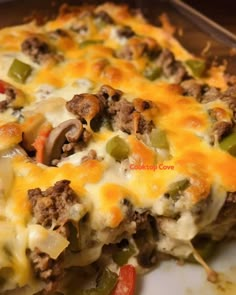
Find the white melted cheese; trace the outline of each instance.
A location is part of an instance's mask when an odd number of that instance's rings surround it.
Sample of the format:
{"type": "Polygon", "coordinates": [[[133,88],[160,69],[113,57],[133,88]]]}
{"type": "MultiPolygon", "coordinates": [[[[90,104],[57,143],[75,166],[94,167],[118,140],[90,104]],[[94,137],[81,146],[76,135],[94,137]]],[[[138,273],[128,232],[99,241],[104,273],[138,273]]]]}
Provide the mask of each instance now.
{"type": "Polygon", "coordinates": [[[64,87],[58,88],[52,85],[48,84],[43,84],[41,85],[37,88],[35,93],[36,101],[37,102],[48,99],[62,97],[67,101],[71,100],[75,94],[77,94],[86,93],[91,91],[93,87],[93,83],[88,79],[84,78],[82,78],[71,82],[64,87]]]}
{"type": "MultiPolygon", "coordinates": [[[[63,53],[65,57],[64,62],[42,66],[32,62],[28,56],[20,52],[20,44],[32,33],[41,34],[60,28],[69,29],[73,23],[78,21],[76,17],[56,19],[42,28],[33,24],[2,31],[0,35],[0,78],[26,93],[26,103],[31,104],[24,108],[23,114],[42,113],[53,127],[76,116],[66,110],[65,103],[76,94],[87,92],[96,93],[100,85],[107,84],[124,92],[124,97],[131,101],[137,97],[151,100],[157,105],[158,113],[154,115],[154,124],[167,132],[172,158],[166,160],[166,155],[157,153],[157,166],[164,157],[166,165],[173,165],[175,170],[131,170],[129,164],[139,160],[144,164],[153,163],[152,150],[137,143],[133,144],[134,154],[125,163],[117,163],[106,153],[106,143],[111,136],[119,135],[129,141],[131,137],[121,132],[109,133],[102,132],[96,135],[84,150],[67,158],[56,167],[47,167],[30,161],[25,156],[14,154],[12,164],[12,170],[7,178],[6,163],[1,162],[0,179],[0,268],[9,267],[6,289],[32,284],[29,288],[13,291],[14,295],[37,293],[39,286],[33,282],[29,260],[26,256],[26,249],[40,245],[42,250],[56,258],[67,245],[68,241],[36,225],[30,225],[32,218],[27,194],[28,190],[38,187],[45,190],[59,180],[68,179],[72,188],[76,193],[82,205],[70,212],[73,219],[78,220],[88,211],[91,217],[91,228],[98,231],[97,236],[109,243],[108,236],[115,239],[124,230],[131,234],[135,231],[135,224],[128,224],[125,229],[119,227],[125,217],[126,211],[121,202],[126,198],[131,202],[135,210],[147,209],[158,215],[169,213],[173,210],[170,203],[161,199],[170,184],[182,177],[195,178],[199,179],[199,188],[206,187],[205,191],[191,194],[197,198],[186,205],[178,221],[164,224],[163,228],[167,236],[159,237],[158,250],[180,257],[187,257],[192,251],[189,241],[206,226],[215,219],[225,200],[226,191],[236,191],[235,176],[235,160],[224,152],[210,146],[202,140],[209,142],[210,119],[206,116],[208,109],[214,106],[223,107],[228,115],[232,115],[225,105],[218,102],[201,105],[192,98],[182,97],[175,85],[166,85],[167,80],[151,82],[141,76],[142,66],[138,67],[139,62],[114,58],[114,52],[124,46],[127,40],[118,36],[116,28],[102,30],[91,36],[104,40],[104,44],[80,50],[77,41],[83,40],[76,37],[76,33],[69,32],[73,36],[58,43],[58,51],[63,53]],[[14,57],[32,66],[32,72],[24,84],[15,82],[7,75],[14,57]],[[190,211],[194,205],[207,198],[208,188],[216,179],[218,173],[217,183],[222,183],[223,188],[215,186],[212,190],[212,201],[198,222],[190,211]],[[87,155],[90,149],[94,149],[102,161],[92,160],[81,164],[82,158],[87,155]]],[[[127,15],[127,11],[105,3],[105,8],[118,23],[130,25],[139,36],[148,35],[156,40],[160,45],[171,49],[179,60],[185,60],[192,57],[170,35],[164,32],[127,15]]],[[[75,261],[72,257],[68,265],[78,264],[84,266],[100,257],[102,247],[102,243],[77,255],[75,261]]],[[[0,116],[0,124],[15,120],[9,110],[0,116]]],[[[183,209],[183,204],[177,202],[176,206],[183,209]]]]}
{"type": "Polygon", "coordinates": [[[65,121],[70,119],[74,119],[76,117],[72,113],[68,112],[65,106],[65,100],[62,98],[57,98],[53,97],[55,98],[50,98],[46,100],[41,100],[41,101],[30,106],[24,108],[24,110],[23,114],[25,113],[29,114],[32,112],[38,113],[42,113],[46,118],[48,122],[52,124],[53,128],[57,126],[61,123],[65,121]]]}

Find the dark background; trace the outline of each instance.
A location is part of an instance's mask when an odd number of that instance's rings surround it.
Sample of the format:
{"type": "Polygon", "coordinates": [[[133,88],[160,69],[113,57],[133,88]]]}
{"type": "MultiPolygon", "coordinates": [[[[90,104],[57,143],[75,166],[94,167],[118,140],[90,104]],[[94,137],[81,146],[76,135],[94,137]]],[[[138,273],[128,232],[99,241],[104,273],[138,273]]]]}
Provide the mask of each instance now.
{"type": "MultiPolygon", "coordinates": [[[[119,3],[128,3],[135,9],[140,9],[147,18],[154,24],[159,24],[158,16],[166,11],[172,23],[183,32],[182,36],[176,33],[176,36],[186,48],[197,55],[200,55],[205,47],[210,41],[211,47],[207,54],[209,58],[216,57],[220,60],[227,59],[229,60],[229,71],[236,73],[236,54],[234,57],[230,57],[230,48],[220,41],[216,39],[184,17],[179,14],[168,2],[168,0],[126,0],[121,1],[115,0],[110,0],[108,1],[119,3]]],[[[84,1],[80,0],[42,0],[38,1],[26,0],[17,0],[9,1],[10,2],[0,3],[0,27],[18,24],[26,20],[25,17],[35,14],[39,15],[43,18],[47,16],[53,17],[57,15],[58,7],[65,2],[79,5],[83,4],[100,3],[105,1],[99,0],[95,1],[91,0],[84,1]]],[[[218,1],[206,0],[185,0],[185,2],[191,5],[236,35],[236,0],[222,0],[218,1]]]]}
{"type": "MultiPolygon", "coordinates": [[[[36,10],[41,13],[48,13],[49,9],[48,8],[53,7],[53,10],[56,11],[56,7],[65,2],[76,4],[95,3],[93,2],[100,3],[104,1],[93,1],[89,0],[85,1],[81,0],[52,0],[54,1],[48,0],[33,1],[31,0],[16,0],[11,2],[11,1],[0,4],[0,8],[1,16],[0,20],[1,26],[4,22],[8,25],[14,24],[20,20],[19,18],[12,18],[11,15],[12,14],[21,16],[29,14],[32,10],[36,10]],[[52,6],[52,3],[57,4],[52,6]]],[[[216,1],[208,0],[185,0],[185,2],[200,10],[208,16],[221,24],[230,30],[236,33],[236,0],[220,0],[216,1]]],[[[158,13],[160,4],[164,7],[163,2],[167,2],[163,0],[136,0],[119,1],[113,0],[113,2],[124,3],[130,3],[134,7],[139,7],[143,9],[147,8],[153,11],[158,13]]]]}

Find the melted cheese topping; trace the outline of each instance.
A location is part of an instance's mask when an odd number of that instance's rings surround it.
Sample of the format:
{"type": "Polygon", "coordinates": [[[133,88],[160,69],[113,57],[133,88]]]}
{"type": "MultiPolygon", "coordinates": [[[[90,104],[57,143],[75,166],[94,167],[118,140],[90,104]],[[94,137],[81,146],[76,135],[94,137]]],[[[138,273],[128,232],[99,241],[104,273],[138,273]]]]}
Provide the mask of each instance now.
{"type": "MultiPolygon", "coordinates": [[[[33,23],[13,28],[3,29],[0,33],[0,77],[25,93],[25,106],[23,112],[26,117],[30,114],[42,114],[53,127],[75,116],[65,109],[65,102],[71,99],[73,95],[85,92],[96,92],[103,83],[122,90],[126,98],[131,101],[137,97],[153,101],[157,107],[157,112],[145,115],[151,118],[157,126],[165,130],[170,146],[170,158],[163,162],[161,152],[150,147],[132,135],[128,135],[121,132],[111,132],[102,128],[93,138],[86,149],[67,158],[56,167],[48,167],[28,161],[25,156],[14,156],[11,163],[13,178],[11,188],[4,189],[4,181],[0,182],[0,194],[6,194],[4,202],[4,212],[0,211],[3,225],[0,224],[0,253],[4,253],[1,257],[0,268],[9,266],[14,269],[14,282],[21,286],[27,283],[31,278],[25,250],[29,245],[27,227],[32,218],[28,198],[28,190],[38,187],[44,190],[59,180],[66,179],[71,180],[71,186],[91,215],[91,227],[96,230],[102,230],[107,227],[116,229],[125,217],[125,213],[122,201],[128,198],[135,208],[151,208],[154,212],[158,206],[157,202],[167,190],[170,184],[184,178],[190,179],[191,185],[187,192],[193,205],[208,197],[213,183],[218,183],[227,191],[236,191],[236,159],[217,147],[213,147],[208,144],[209,140],[210,121],[207,112],[208,107],[219,107],[219,116],[228,120],[232,114],[224,103],[218,102],[202,105],[192,98],[182,96],[179,87],[163,81],[147,81],[140,72],[145,62],[141,59],[135,62],[114,58],[114,51],[120,48],[126,41],[114,36],[114,26],[109,26],[99,31],[90,20],[89,39],[101,40],[104,42],[81,48],[79,44],[84,38],[71,31],[66,36],[56,41],[49,38],[47,33],[58,28],[67,30],[78,20],[75,13],[70,15],[64,15],[40,28],[33,23]],[[38,34],[46,37],[64,56],[64,61],[57,63],[50,62],[40,66],[20,51],[22,41],[32,34],[38,34]],[[115,162],[106,152],[106,141],[117,134],[124,138],[130,146],[129,166],[115,162]],[[14,57],[32,66],[33,70],[25,84],[20,84],[8,78],[8,71],[14,57]],[[104,161],[90,160],[81,164],[81,159],[91,149],[95,149],[98,155],[104,161]],[[5,244],[10,245],[10,249],[13,254],[13,260],[6,258],[5,244]]],[[[98,10],[105,10],[121,25],[128,25],[139,35],[148,35],[157,41],[161,46],[169,48],[182,61],[192,57],[166,32],[145,23],[142,18],[132,16],[125,7],[106,4],[99,7],[98,10]]],[[[0,115],[0,152],[12,148],[22,140],[22,133],[30,122],[20,125],[12,114],[8,111],[0,115]]],[[[211,76],[205,82],[225,89],[222,71],[212,69],[211,76]]],[[[184,236],[187,217],[180,221],[179,235],[184,236]]],[[[222,198],[219,193],[216,198],[222,198]]],[[[1,180],[5,178],[0,174],[1,180]]]]}

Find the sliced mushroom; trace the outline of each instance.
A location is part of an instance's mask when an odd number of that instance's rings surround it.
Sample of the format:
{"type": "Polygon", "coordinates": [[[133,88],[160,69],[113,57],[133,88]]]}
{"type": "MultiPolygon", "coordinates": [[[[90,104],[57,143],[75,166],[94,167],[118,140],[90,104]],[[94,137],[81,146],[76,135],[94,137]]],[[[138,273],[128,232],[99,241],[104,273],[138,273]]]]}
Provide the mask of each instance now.
{"type": "Polygon", "coordinates": [[[70,119],[60,124],[55,128],[52,130],[48,138],[45,146],[43,163],[47,165],[51,165],[53,159],[59,159],[62,152],[62,148],[64,144],[66,141],[71,142],[77,142],[81,136],[83,132],[83,126],[80,120],[74,119],[70,119]]]}

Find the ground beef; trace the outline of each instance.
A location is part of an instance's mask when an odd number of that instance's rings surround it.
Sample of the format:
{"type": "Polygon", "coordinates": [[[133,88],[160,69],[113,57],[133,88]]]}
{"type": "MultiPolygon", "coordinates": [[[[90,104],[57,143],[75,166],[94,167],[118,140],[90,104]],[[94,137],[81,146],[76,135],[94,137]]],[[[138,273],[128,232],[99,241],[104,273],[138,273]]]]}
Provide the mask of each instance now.
{"type": "Polygon", "coordinates": [[[181,86],[183,90],[183,95],[186,96],[191,96],[199,100],[201,96],[202,85],[201,85],[193,79],[188,79],[190,80],[186,80],[181,83],[181,86]]]}
{"type": "Polygon", "coordinates": [[[229,87],[226,91],[222,92],[218,88],[209,86],[207,85],[202,85],[195,81],[196,80],[190,79],[192,80],[187,80],[181,83],[181,85],[183,89],[183,95],[187,95],[195,97],[199,102],[204,104],[207,103],[217,100],[221,100],[225,102],[231,110],[232,110],[233,114],[234,121],[236,121],[236,85],[233,85],[229,87]]]}
{"type": "Polygon", "coordinates": [[[221,98],[221,94],[220,90],[214,87],[205,86],[204,88],[203,86],[202,93],[203,93],[201,98],[200,101],[202,103],[206,103],[214,101],[221,98]]]}
{"type": "MultiPolygon", "coordinates": [[[[86,147],[88,143],[91,139],[93,134],[84,128],[81,137],[80,137],[78,142],[72,142],[64,143],[62,147],[61,159],[62,159],[71,155],[82,150],[86,147]]],[[[59,160],[60,162],[60,159],[56,159],[56,161],[59,160]]],[[[55,160],[54,163],[55,165],[55,160]]]]}
{"type": "Polygon", "coordinates": [[[226,83],[230,86],[236,85],[236,75],[233,75],[226,73],[224,76],[226,83]]]}
{"type": "Polygon", "coordinates": [[[147,101],[140,99],[135,99],[132,103],[122,97],[122,92],[107,85],[103,85],[99,90],[98,95],[103,98],[106,102],[106,115],[110,118],[112,125],[113,129],[117,130],[121,130],[129,134],[135,133],[139,133],[141,134],[150,132],[154,126],[153,122],[145,119],[141,113],[147,109],[155,107],[151,101],[147,101]]]}
{"type": "Polygon", "coordinates": [[[114,22],[111,16],[105,11],[100,10],[102,11],[97,12],[94,17],[96,21],[101,22],[107,24],[113,24],[114,22]]]}
{"type": "MultiPolygon", "coordinates": [[[[67,222],[69,221],[68,213],[71,207],[78,202],[78,200],[75,194],[69,185],[70,181],[66,180],[62,180],[57,182],[56,182],[54,186],[50,187],[44,191],[38,188],[29,190],[28,192],[28,196],[32,209],[32,213],[36,223],[48,228],[55,230],[66,238],[68,238],[70,234],[67,222]]],[[[53,259],[47,254],[42,252],[37,248],[30,252],[29,255],[34,271],[36,277],[43,280],[46,284],[45,291],[46,294],[55,291],[64,273],[64,268],[63,264],[64,260],[64,253],[61,253],[57,259],[53,259]]]]}
{"type": "Polygon", "coordinates": [[[121,130],[129,134],[136,133],[144,134],[150,132],[154,126],[153,122],[151,120],[147,120],[142,113],[146,110],[155,107],[154,103],[150,101],[140,99],[136,99],[132,102],[130,102],[124,98],[122,98],[123,92],[107,85],[103,85],[99,90],[97,94],[91,94],[87,93],[76,95],[71,100],[66,103],[66,108],[84,122],[90,123],[93,130],[97,131],[102,123],[108,120],[111,124],[113,129],[117,130],[121,130]]]}
{"type": "Polygon", "coordinates": [[[113,117],[115,129],[119,129],[123,131],[128,133],[132,133],[133,129],[133,117],[134,107],[132,103],[124,99],[122,99],[117,102],[111,101],[110,100],[108,107],[108,114],[112,117],[113,117]]]}
{"type": "Polygon", "coordinates": [[[68,111],[76,115],[79,120],[84,121],[88,123],[89,122],[93,119],[97,117],[100,117],[103,113],[104,107],[104,103],[100,98],[99,96],[92,94],[86,93],[82,93],[84,94],[73,95],[75,96],[71,100],[66,103],[66,107],[68,111]]]}
{"type": "Polygon", "coordinates": [[[185,68],[182,64],[182,63],[178,61],[174,61],[172,64],[164,68],[163,67],[163,71],[166,77],[170,78],[174,81],[172,82],[178,84],[182,81],[187,77],[187,72],[185,68]]]}
{"type": "Polygon", "coordinates": [[[163,49],[156,60],[155,61],[156,66],[161,68],[163,73],[165,77],[170,78],[174,81],[173,82],[178,84],[182,81],[187,77],[187,72],[185,68],[180,61],[176,61],[174,55],[171,51],[167,49],[163,49]]]}
{"type": "Polygon", "coordinates": [[[4,101],[0,101],[0,113],[6,111],[8,107],[8,104],[6,100],[2,100],[4,101]]]}
{"type": "Polygon", "coordinates": [[[69,210],[74,204],[78,202],[78,200],[75,194],[69,185],[70,181],[66,180],[63,180],[56,182],[54,186],[50,187],[45,191],[41,191],[41,188],[32,189],[28,191],[28,195],[32,208],[32,212],[35,219],[36,223],[48,228],[58,229],[60,227],[64,226],[68,220],[68,214],[69,210]]]}
{"type": "Polygon", "coordinates": [[[213,125],[212,134],[212,139],[214,143],[216,141],[219,142],[226,136],[231,132],[232,127],[232,123],[231,122],[219,121],[221,122],[217,122],[213,125]]]}
{"type": "Polygon", "coordinates": [[[89,160],[92,160],[97,159],[97,154],[95,150],[94,149],[90,149],[92,150],[89,150],[88,154],[86,156],[82,157],[81,162],[81,163],[85,162],[89,160]]]}
{"type": "Polygon", "coordinates": [[[51,258],[48,254],[42,252],[38,249],[36,249],[28,254],[31,261],[34,271],[36,277],[44,281],[46,285],[44,291],[41,293],[46,294],[51,294],[51,292],[56,290],[58,286],[59,282],[60,282],[64,275],[64,255],[62,254],[55,260],[51,258]]]}
{"type": "Polygon", "coordinates": [[[6,99],[0,102],[0,112],[4,112],[8,107],[12,107],[11,104],[16,98],[16,90],[11,86],[9,85],[11,84],[6,83],[5,88],[5,93],[4,91],[6,98],[6,99]]]}
{"type": "Polygon", "coordinates": [[[117,29],[117,35],[122,38],[123,37],[128,39],[134,36],[135,34],[131,27],[127,26],[123,26],[117,29]]]}
{"type": "Polygon", "coordinates": [[[26,38],[21,45],[22,52],[30,57],[32,61],[37,63],[40,64],[41,64],[50,58],[52,54],[51,50],[49,46],[46,42],[41,40],[37,37],[35,36],[34,36],[26,38]]]}
{"type": "Polygon", "coordinates": [[[53,31],[49,32],[49,37],[53,39],[55,39],[64,38],[69,36],[67,32],[65,30],[61,29],[57,28],[59,29],[57,29],[53,31]]]}
{"type": "Polygon", "coordinates": [[[128,60],[136,59],[142,57],[144,54],[146,50],[146,44],[143,42],[141,42],[137,39],[131,38],[128,44],[127,44],[117,53],[117,57],[120,58],[128,60]]]}
{"type": "Polygon", "coordinates": [[[106,102],[111,100],[113,101],[117,101],[120,100],[120,99],[123,94],[123,92],[117,89],[115,89],[108,85],[102,85],[98,92],[98,96],[103,100],[104,104],[108,103],[106,102]]]}
{"type": "Polygon", "coordinates": [[[121,130],[129,134],[135,133],[139,133],[141,134],[150,132],[154,126],[153,122],[151,121],[146,120],[143,115],[139,112],[136,111],[134,105],[130,102],[125,99],[122,98],[121,100],[117,101],[110,101],[108,105],[108,113],[110,117],[111,115],[113,128],[116,130],[121,130]]]}
{"type": "Polygon", "coordinates": [[[217,100],[217,99],[221,100],[226,103],[233,113],[233,119],[235,123],[236,121],[236,85],[232,86],[230,86],[227,90],[222,93],[220,90],[214,87],[208,87],[208,86],[203,89],[203,94],[201,98],[201,103],[206,103],[217,100]]]}
{"type": "Polygon", "coordinates": [[[233,113],[233,118],[235,123],[236,121],[236,85],[229,87],[223,94],[221,98],[221,100],[225,102],[232,111],[233,113]]]}
{"type": "Polygon", "coordinates": [[[156,41],[154,39],[150,38],[146,38],[134,36],[135,37],[132,37],[128,40],[126,45],[117,53],[117,57],[122,58],[127,60],[131,60],[139,58],[145,56],[151,59],[155,58],[160,52],[160,48],[156,41]]]}

